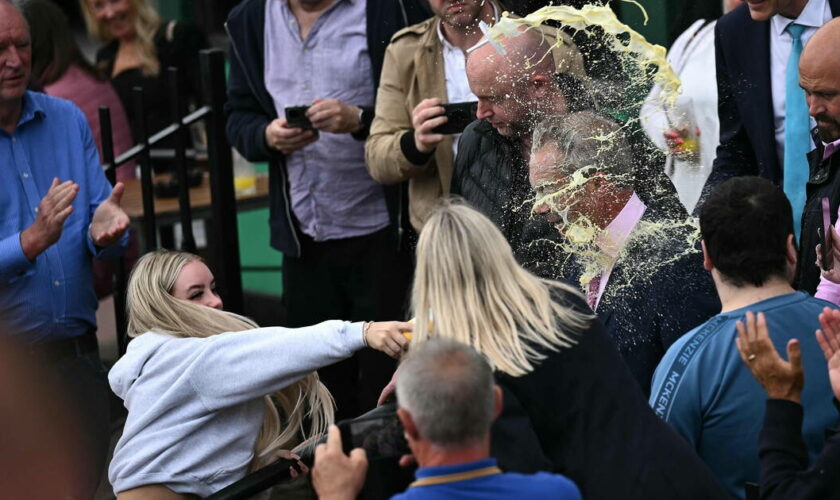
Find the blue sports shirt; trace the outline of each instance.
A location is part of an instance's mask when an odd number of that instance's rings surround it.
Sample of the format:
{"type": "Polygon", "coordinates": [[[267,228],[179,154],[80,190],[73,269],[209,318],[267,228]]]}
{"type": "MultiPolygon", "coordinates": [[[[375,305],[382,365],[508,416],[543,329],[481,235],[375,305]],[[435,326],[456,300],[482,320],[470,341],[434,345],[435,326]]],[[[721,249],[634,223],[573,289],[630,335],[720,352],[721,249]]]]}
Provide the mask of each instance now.
{"type": "Polygon", "coordinates": [[[786,345],[790,339],[797,338],[800,343],[805,379],[802,401],[804,411],[803,436],[812,460],[822,450],[825,429],[836,426],[838,417],[832,402],[833,394],[829,383],[825,359],[813,333],[819,328],[818,316],[825,306],[836,308],[833,304],[814,298],[803,292],[796,292],[767,299],[737,310],[719,314],[683,336],[670,347],[655,371],[649,405],[690,443],[733,497],[745,498],[745,482],[758,483],[760,466],[758,454],[759,435],[764,419],[766,393],[741,360],[735,342],[737,336],[736,321],[744,320],[746,311],[764,312],[774,346],[786,359],[786,345]]]}

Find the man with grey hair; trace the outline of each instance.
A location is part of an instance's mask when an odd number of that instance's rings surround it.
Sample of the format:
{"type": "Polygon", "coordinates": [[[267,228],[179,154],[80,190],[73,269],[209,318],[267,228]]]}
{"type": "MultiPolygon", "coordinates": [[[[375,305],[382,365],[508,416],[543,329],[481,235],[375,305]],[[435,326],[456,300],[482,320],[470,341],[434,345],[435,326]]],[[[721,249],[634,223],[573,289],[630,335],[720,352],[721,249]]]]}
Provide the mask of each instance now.
{"type": "MultiPolygon", "coordinates": [[[[407,441],[420,467],[416,472],[416,480],[407,491],[391,498],[401,500],[447,498],[504,499],[519,495],[532,499],[581,499],[579,491],[572,481],[562,476],[543,472],[532,475],[501,472],[494,458],[490,458],[490,426],[502,409],[502,391],[494,383],[493,372],[486,360],[471,347],[449,340],[435,339],[414,346],[401,366],[396,388],[399,404],[397,414],[404,428],[407,441]]],[[[354,499],[362,485],[364,454],[355,449],[348,458],[341,450],[340,433],[332,427],[328,444],[318,446],[313,473],[313,483],[320,499],[354,499]]]]}
{"type": "Polygon", "coordinates": [[[92,259],[116,258],[126,247],[129,219],[119,206],[124,187],[120,182],[112,188],[105,177],[87,119],[80,109],[68,101],[27,90],[31,72],[31,39],[26,21],[16,7],[7,0],[0,0],[0,156],[3,162],[0,171],[0,267],[0,334],[13,336],[25,343],[35,362],[42,362],[48,375],[63,384],[74,411],[84,415],[81,439],[89,454],[84,476],[79,478],[82,490],[79,497],[92,498],[106,460],[108,441],[109,390],[104,368],[99,357],[96,330],[97,302],[93,284],[92,259]]]}
{"type": "Polygon", "coordinates": [[[691,222],[677,218],[653,196],[642,201],[635,190],[633,154],[626,130],[611,119],[593,111],[582,111],[551,119],[535,127],[528,179],[536,193],[535,211],[556,225],[562,236],[561,246],[569,256],[562,266],[566,278],[579,283],[590,305],[610,331],[619,350],[645,393],[649,393],[652,374],[668,347],[683,334],[718,312],[720,306],[710,278],[703,269],[698,244],[692,236],[696,229],[691,222]]]}

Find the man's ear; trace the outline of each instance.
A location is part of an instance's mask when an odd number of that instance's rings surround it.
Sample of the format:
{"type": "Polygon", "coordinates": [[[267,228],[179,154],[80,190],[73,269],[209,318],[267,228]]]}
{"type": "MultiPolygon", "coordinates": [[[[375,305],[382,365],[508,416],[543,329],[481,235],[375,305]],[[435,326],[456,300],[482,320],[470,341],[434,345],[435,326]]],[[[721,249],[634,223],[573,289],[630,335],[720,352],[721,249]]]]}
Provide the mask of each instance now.
{"type": "Polygon", "coordinates": [[[494,401],[494,405],[493,420],[496,420],[501,413],[502,412],[504,400],[502,390],[498,385],[494,385],[493,390],[494,401]]]}
{"type": "Polygon", "coordinates": [[[701,240],[701,244],[703,255],[703,266],[705,270],[710,271],[714,268],[714,266],[711,260],[707,249],[704,240],[701,240]]]}
{"type": "Polygon", "coordinates": [[[409,412],[403,408],[397,408],[397,415],[399,419],[402,424],[406,434],[410,441],[416,441],[420,439],[417,429],[416,425],[413,420],[409,412]]]}
{"type": "Polygon", "coordinates": [[[795,241],[793,234],[789,234],[787,240],[786,257],[787,269],[790,281],[792,282],[795,276],[796,269],[798,260],[798,254],[795,241]]]}

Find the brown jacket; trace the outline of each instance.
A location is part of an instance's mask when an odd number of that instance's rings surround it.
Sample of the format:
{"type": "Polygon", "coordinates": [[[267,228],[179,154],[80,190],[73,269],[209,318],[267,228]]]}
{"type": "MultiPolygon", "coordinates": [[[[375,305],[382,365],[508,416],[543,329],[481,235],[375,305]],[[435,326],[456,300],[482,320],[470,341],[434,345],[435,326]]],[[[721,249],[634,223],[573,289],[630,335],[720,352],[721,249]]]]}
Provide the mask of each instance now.
{"type": "MultiPolygon", "coordinates": [[[[371,177],[385,185],[409,181],[409,210],[410,220],[415,230],[419,231],[440,197],[448,194],[453,166],[452,137],[447,135],[437,147],[433,156],[426,165],[417,165],[408,160],[403,153],[400,143],[404,134],[412,129],[411,112],[423,99],[437,97],[447,102],[442,45],[437,32],[438,17],[433,17],[423,22],[406,28],[396,33],[387,48],[376,102],[375,115],[365,147],[366,164],[371,177]]],[[[559,70],[581,77],[585,76],[581,55],[569,37],[561,33],[565,41],[552,51],[559,70]]],[[[554,39],[558,31],[548,27],[545,31],[547,37],[554,39]]]]}

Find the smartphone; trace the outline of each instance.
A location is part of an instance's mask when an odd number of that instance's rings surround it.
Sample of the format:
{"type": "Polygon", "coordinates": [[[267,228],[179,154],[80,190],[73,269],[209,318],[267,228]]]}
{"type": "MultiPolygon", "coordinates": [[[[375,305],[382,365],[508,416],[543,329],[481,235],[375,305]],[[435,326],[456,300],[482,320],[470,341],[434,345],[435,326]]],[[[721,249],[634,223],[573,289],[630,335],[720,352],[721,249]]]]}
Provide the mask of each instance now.
{"type": "Polygon", "coordinates": [[[442,104],[444,111],[444,115],[448,118],[447,122],[433,129],[433,132],[439,134],[461,134],[469,124],[476,120],[477,106],[478,102],[463,102],[442,104]]]}
{"type": "Polygon", "coordinates": [[[395,412],[391,412],[339,422],[338,425],[342,438],[343,451],[348,455],[352,449],[359,448],[365,449],[368,459],[373,460],[381,458],[398,458],[411,452],[405,439],[403,427],[395,412]]]}
{"type": "Polygon", "coordinates": [[[821,251],[822,269],[826,271],[831,271],[833,267],[832,229],[831,224],[831,212],[829,199],[826,196],[821,199],[822,205],[822,230],[820,235],[821,241],[821,251]]]}
{"type": "Polygon", "coordinates": [[[290,128],[299,128],[305,130],[312,130],[314,129],[311,122],[306,114],[310,106],[293,106],[284,108],[287,125],[290,128]]]}

